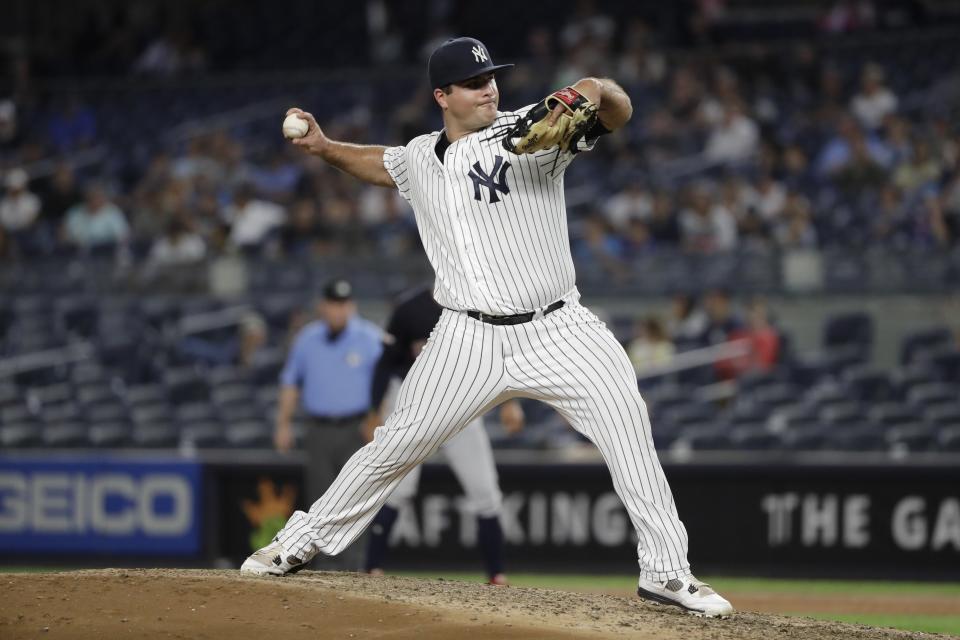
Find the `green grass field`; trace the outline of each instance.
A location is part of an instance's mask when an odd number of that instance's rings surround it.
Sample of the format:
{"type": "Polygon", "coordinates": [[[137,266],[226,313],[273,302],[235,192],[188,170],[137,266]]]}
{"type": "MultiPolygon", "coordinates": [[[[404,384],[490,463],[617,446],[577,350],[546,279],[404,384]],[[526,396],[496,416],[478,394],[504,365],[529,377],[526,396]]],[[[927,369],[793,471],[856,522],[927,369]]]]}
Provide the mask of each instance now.
{"type": "MultiPolygon", "coordinates": [[[[897,596],[955,598],[957,602],[957,615],[935,615],[851,613],[847,614],[829,612],[807,611],[792,613],[787,615],[804,616],[825,620],[832,620],[931,633],[940,633],[960,636],[960,583],[877,582],[869,581],[801,580],[719,577],[703,576],[703,580],[734,600],[738,594],[755,593],[788,594],[863,596],[897,596]]],[[[512,585],[563,590],[602,591],[630,593],[634,587],[634,577],[618,575],[542,574],[510,573],[510,580],[512,585]]],[[[423,578],[440,577],[451,580],[482,581],[483,577],[479,573],[456,572],[398,572],[397,575],[423,578]]]]}
{"type": "MultiPolygon", "coordinates": [[[[795,594],[827,596],[834,595],[871,597],[896,596],[947,598],[956,600],[957,614],[927,615],[884,613],[841,613],[814,611],[795,612],[788,615],[801,616],[907,630],[960,636],[960,583],[876,582],[868,581],[811,580],[717,577],[705,576],[701,578],[735,601],[738,594],[760,593],[785,595],[795,594]]],[[[511,585],[522,587],[534,587],[561,590],[631,593],[635,585],[633,577],[622,575],[542,574],[510,573],[511,585]]],[[[428,579],[435,578],[474,582],[484,581],[482,574],[470,572],[397,571],[394,575],[428,579]]],[[[0,567],[0,573],[67,571],[71,568],[44,568],[0,567]]]]}

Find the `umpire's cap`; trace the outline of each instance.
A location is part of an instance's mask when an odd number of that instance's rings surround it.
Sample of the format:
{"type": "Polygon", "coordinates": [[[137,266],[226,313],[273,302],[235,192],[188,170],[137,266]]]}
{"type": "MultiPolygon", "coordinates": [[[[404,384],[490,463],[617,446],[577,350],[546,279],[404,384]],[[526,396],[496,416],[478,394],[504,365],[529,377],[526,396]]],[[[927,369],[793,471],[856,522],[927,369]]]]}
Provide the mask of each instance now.
{"type": "Polygon", "coordinates": [[[511,64],[495,65],[485,45],[477,39],[466,37],[458,37],[446,41],[435,49],[431,55],[428,64],[428,73],[432,88],[438,88],[466,80],[481,74],[515,66],[511,64]]]}
{"type": "Polygon", "coordinates": [[[330,301],[340,302],[347,301],[352,299],[352,285],[346,280],[341,278],[337,278],[327,282],[323,289],[323,298],[330,301]]]}

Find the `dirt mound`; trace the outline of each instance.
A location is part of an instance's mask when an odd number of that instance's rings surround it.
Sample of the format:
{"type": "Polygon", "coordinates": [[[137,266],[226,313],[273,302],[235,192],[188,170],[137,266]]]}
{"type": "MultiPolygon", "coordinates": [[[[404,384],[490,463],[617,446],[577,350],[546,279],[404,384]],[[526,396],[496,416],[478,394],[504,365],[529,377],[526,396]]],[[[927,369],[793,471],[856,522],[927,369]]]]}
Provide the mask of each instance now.
{"type": "Polygon", "coordinates": [[[244,578],[236,571],[190,570],[110,570],[37,574],[8,574],[0,576],[3,594],[0,600],[0,637],[5,638],[222,638],[284,640],[328,638],[523,638],[635,638],[663,640],[708,638],[721,640],[762,639],[878,639],[931,638],[936,636],[742,611],[729,620],[703,620],[675,610],[643,603],[637,598],[525,588],[504,588],[470,583],[324,572],[306,572],[286,578],[244,578]]]}

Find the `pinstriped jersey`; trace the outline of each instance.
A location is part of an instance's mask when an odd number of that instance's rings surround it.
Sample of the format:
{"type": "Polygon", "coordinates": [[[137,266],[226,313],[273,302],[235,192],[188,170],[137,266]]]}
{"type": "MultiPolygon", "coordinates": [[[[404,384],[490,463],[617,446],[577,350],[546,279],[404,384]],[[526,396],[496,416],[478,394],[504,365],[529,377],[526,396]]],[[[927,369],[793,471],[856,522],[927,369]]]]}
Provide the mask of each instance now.
{"type": "MultiPolygon", "coordinates": [[[[434,150],[442,131],[418,136],[404,146],[386,148],[382,162],[403,197],[412,205],[425,252],[436,274],[434,297],[441,306],[456,310],[475,310],[494,315],[509,315],[541,309],[568,293],[575,287],[575,274],[570,248],[566,216],[563,175],[575,155],[565,152],[556,157],[556,148],[518,156],[503,149],[500,138],[492,135],[499,127],[512,124],[534,105],[512,112],[499,112],[491,127],[467,135],[450,144],[440,160],[434,150]]],[[[594,140],[580,142],[580,149],[591,148],[594,140]]]]}

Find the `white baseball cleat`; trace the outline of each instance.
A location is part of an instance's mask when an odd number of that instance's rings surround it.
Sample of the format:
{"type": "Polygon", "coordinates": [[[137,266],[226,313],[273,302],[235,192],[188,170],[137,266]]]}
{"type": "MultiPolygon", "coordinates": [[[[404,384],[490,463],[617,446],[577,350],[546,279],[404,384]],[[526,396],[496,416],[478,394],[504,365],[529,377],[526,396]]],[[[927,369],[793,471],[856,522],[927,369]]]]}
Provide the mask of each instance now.
{"type": "Polygon", "coordinates": [[[704,617],[713,617],[726,618],[735,612],[731,603],[718,594],[708,585],[699,581],[692,574],[682,578],[676,578],[663,582],[655,581],[640,577],[638,585],[637,593],[640,598],[657,603],[680,607],[693,615],[704,617]]]}
{"type": "Polygon", "coordinates": [[[244,561],[240,569],[242,574],[265,575],[273,575],[280,576],[294,573],[305,567],[306,563],[302,560],[286,553],[276,538],[271,543],[253,553],[244,561]]]}

